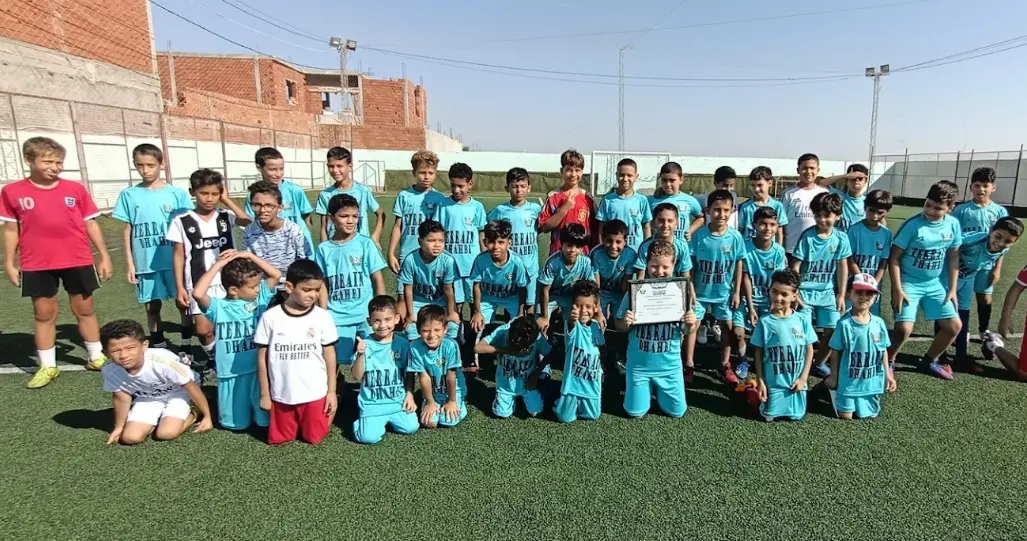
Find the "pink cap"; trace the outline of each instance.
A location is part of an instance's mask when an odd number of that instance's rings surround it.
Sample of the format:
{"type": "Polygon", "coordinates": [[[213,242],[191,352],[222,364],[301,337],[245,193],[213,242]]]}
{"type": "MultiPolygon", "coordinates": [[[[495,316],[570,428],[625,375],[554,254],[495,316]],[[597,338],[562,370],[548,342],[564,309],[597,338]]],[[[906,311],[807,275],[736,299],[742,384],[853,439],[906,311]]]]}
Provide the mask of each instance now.
{"type": "Polygon", "coordinates": [[[878,283],[874,276],[867,273],[858,273],[853,276],[852,289],[866,291],[872,291],[878,294],[881,294],[878,283]]]}

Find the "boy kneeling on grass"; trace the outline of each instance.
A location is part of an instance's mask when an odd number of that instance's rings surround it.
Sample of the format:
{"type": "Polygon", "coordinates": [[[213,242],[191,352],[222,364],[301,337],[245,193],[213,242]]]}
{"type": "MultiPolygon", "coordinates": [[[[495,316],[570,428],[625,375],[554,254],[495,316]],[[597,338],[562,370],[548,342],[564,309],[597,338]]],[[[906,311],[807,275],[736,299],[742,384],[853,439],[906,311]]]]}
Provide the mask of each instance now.
{"type": "Polygon", "coordinates": [[[180,362],[176,354],[164,349],[150,348],[143,326],[132,320],[115,320],[101,328],[101,340],[110,361],[102,369],[104,391],[112,393],[114,412],[114,428],[107,440],[107,444],[135,445],[144,442],[151,433],[156,440],[174,440],[195,424],[194,432],[204,432],[213,428],[210,407],[201,389],[194,381],[191,369],[180,362]],[[190,400],[199,411],[199,416],[191,409],[190,400]]]}

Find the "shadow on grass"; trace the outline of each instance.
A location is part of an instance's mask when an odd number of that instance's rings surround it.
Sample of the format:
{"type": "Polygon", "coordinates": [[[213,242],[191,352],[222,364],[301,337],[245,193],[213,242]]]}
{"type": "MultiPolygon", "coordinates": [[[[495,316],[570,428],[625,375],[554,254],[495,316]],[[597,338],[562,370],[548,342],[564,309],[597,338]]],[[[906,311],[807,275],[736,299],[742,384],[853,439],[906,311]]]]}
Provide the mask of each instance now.
{"type": "MultiPolygon", "coordinates": [[[[3,362],[17,367],[27,368],[36,367],[36,362],[34,358],[37,354],[37,350],[34,340],[34,335],[30,333],[16,333],[0,332],[0,348],[4,353],[3,362]]],[[[58,362],[85,365],[85,358],[69,358],[69,354],[83,343],[76,324],[61,324],[56,327],[56,355],[58,362]]]]}
{"type": "Polygon", "coordinates": [[[53,421],[65,427],[76,429],[97,430],[105,433],[109,433],[113,431],[114,423],[114,414],[113,407],[99,410],[78,409],[61,412],[53,416],[53,421]]]}

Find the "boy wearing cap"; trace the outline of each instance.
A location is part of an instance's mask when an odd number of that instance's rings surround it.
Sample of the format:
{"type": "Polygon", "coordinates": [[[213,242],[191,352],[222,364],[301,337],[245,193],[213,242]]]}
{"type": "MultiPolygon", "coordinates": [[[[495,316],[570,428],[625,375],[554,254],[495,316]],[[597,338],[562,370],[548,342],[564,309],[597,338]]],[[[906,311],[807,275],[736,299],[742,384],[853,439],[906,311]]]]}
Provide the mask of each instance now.
{"type": "Polygon", "coordinates": [[[842,419],[865,418],[875,418],[880,414],[881,397],[885,391],[895,391],[896,383],[889,365],[887,350],[890,344],[888,330],[882,318],[871,313],[871,309],[880,294],[878,283],[873,274],[859,273],[853,276],[848,289],[852,309],[837,324],[830,340],[830,375],[826,380],[836,414],[842,419]]]}

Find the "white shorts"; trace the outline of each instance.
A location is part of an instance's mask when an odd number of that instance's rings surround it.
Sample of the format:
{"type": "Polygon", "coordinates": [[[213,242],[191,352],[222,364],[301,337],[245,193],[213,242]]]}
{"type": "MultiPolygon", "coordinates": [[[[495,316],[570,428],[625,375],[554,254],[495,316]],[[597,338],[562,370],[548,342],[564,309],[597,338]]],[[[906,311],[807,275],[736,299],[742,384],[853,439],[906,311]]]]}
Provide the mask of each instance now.
{"type": "MultiPolygon", "coordinates": [[[[217,284],[212,284],[208,289],[208,296],[211,298],[215,298],[222,299],[226,298],[226,289],[219,283],[217,284]]],[[[197,303],[193,297],[193,290],[189,289],[188,292],[190,300],[190,305],[186,314],[190,316],[203,315],[203,311],[199,308],[197,303]]]]}
{"type": "Polygon", "coordinates": [[[130,410],[127,421],[145,424],[151,426],[157,426],[163,417],[169,417],[185,421],[191,413],[190,403],[187,396],[173,395],[165,399],[143,399],[134,401],[130,410]]]}

